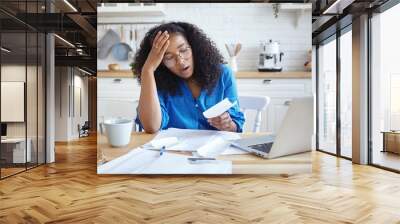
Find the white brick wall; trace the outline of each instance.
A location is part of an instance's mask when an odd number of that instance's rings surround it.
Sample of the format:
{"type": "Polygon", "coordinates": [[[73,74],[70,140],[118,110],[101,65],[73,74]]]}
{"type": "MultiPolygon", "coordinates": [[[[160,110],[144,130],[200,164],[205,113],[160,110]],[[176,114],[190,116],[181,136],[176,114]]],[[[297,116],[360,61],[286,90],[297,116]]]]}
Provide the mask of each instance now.
{"type": "MultiPolygon", "coordinates": [[[[311,10],[280,10],[278,18],[274,18],[272,4],[262,3],[193,3],[191,4],[173,3],[164,4],[166,16],[157,18],[139,17],[130,17],[128,21],[134,22],[147,21],[186,21],[195,24],[206,32],[212,40],[214,40],[226,60],[228,60],[228,54],[224,45],[225,43],[238,42],[242,43],[242,49],[237,58],[238,67],[239,71],[253,71],[257,69],[260,41],[272,39],[281,42],[281,51],[285,54],[283,58],[283,68],[287,71],[300,71],[305,70],[303,65],[307,58],[307,51],[311,49],[311,10]]],[[[106,60],[99,60],[98,65],[99,69],[105,69],[107,65],[113,61],[111,56],[106,60]]],[[[128,68],[129,62],[123,63],[118,62],[123,69],[128,68]]],[[[100,23],[105,20],[99,19],[100,23]]]]}

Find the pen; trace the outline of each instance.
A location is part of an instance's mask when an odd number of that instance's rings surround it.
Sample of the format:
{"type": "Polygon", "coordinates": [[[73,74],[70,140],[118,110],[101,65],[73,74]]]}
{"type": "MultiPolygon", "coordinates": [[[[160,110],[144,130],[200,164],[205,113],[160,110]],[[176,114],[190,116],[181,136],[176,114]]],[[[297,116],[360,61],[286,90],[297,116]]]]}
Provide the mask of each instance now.
{"type": "Polygon", "coordinates": [[[166,148],[167,147],[163,146],[162,147],[160,150],[160,151],[159,155],[162,156],[166,148]]]}
{"type": "Polygon", "coordinates": [[[194,158],[192,157],[187,159],[191,162],[199,161],[212,160],[217,160],[214,158],[208,158],[204,157],[194,158]]]}

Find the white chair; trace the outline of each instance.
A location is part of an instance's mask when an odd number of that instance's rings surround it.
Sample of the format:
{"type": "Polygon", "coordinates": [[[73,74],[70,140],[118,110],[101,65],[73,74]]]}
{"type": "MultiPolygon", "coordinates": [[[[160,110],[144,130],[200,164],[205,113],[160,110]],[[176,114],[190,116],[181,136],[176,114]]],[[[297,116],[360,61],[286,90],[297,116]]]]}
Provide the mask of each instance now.
{"type": "Polygon", "coordinates": [[[253,127],[253,132],[255,133],[260,131],[262,116],[261,118],[262,111],[266,110],[270,102],[270,97],[266,96],[248,95],[241,95],[243,96],[239,96],[239,104],[244,114],[246,110],[254,110],[257,112],[253,127]]]}

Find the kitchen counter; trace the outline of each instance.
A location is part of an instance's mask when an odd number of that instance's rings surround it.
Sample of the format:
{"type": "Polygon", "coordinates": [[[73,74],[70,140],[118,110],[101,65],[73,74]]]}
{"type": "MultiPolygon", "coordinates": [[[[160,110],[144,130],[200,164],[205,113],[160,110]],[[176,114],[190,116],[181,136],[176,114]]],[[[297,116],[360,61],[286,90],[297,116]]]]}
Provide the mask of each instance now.
{"type": "Polygon", "coordinates": [[[273,72],[268,72],[248,71],[239,71],[235,73],[236,78],[241,79],[250,79],[259,78],[276,78],[293,79],[291,78],[298,79],[311,79],[311,72],[301,71],[293,71],[273,72]]]}
{"type": "Polygon", "coordinates": [[[134,77],[132,71],[130,70],[119,70],[115,71],[107,70],[101,70],[97,72],[97,77],[100,78],[130,78],[134,77]]]}
{"type": "MultiPolygon", "coordinates": [[[[276,78],[293,79],[291,78],[298,79],[311,79],[311,72],[301,71],[297,71],[269,72],[247,71],[239,71],[235,73],[236,78],[240,79],[244,79],[265,78],[276,78]]],[[[110,78],[132,78],[133,76],[132,71],[128,70],[110,71],[106,70],[102,70],[97,72],[97,77],[103,78],[101,77],[110,78]]]]}

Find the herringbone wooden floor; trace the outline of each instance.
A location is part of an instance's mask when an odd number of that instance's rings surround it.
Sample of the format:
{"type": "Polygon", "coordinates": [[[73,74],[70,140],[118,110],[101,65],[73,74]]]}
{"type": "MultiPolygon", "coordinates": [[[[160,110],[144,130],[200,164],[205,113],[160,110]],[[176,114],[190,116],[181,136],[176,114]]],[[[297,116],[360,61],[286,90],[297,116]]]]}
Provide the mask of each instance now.
{"type": "Polygon", "coordinates": [[[96,144],[94,136],[66,144],[57,144],[56,163],[40,167],[7,179],[0,181],[0,223],[153,223],[374,223],[400,223],[400,175],[382,170],[373,167],[354,165],[349,161],[320,153],[313,153],[313,173],[289,176],[176,176],[100,176],[96,174],[96,144]]]}

